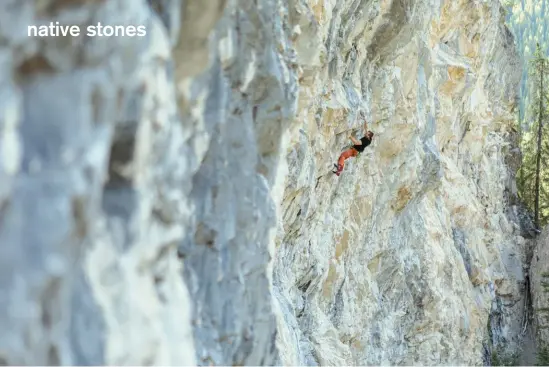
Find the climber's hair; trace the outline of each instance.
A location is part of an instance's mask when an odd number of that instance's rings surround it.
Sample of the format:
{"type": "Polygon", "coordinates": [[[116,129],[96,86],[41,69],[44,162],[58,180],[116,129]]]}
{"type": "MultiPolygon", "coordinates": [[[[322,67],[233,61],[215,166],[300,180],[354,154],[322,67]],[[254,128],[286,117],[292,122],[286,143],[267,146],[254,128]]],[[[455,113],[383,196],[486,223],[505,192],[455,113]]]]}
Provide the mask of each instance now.
{"type": "Polygon", "coordinates": [[[371,131],[368,131],[367,133],[370,139],[372,139],[374,135],[375,134],[371,131]]]}

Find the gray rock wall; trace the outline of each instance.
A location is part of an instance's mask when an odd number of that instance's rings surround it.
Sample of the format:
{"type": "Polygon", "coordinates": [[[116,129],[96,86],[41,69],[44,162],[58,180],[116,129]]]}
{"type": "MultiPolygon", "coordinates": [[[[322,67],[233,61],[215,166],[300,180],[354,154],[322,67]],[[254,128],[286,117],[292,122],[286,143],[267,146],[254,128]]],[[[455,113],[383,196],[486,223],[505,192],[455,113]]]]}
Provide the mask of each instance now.
{"type": "Polygon", "coordinates": [[[523,242],[512,205],[514,175],[511,125],[519,68],[497,1],[327,0],[81,0],[2,0],[0,8],[0,264],[0,363],[15,365],[45,364],[186,365],[481,363],[483,344],[515,350],[519,341],[523,242]],[[146,38],[28,38],[25,27],[52,21],[76,24],[147,25],[146,38]],[[361,117],[367,118],[376,134],[374,143],[337,178],[328,173],[351,133],[360,134],[361,117]]]}
{"type": "Polygon", "coordinates": [[[195,360],[191,326],[189,295],[180,277],[181,265],[176,256],[176,247],[183,237],[192,211],[187,195],[191,173],[198,163],[187,140],[193,129],[183,124],[178,113],[171,47],[163,24],[144,3],[132,1],[10,1],[0,4],[2,45],[0,49],[2,102],[0,109],[1,185],[0,245],[0,299],[1,315],[0,360],[11,365],[63,364],[192,364],[195,360]],[[147,37],[27,38],[27,25],[49,24],[51,20],[84,26],[92,24],[143,24],[147,26],[147,37]]]}
{"type": "Polygon", "coordinates": [[[539,236],[532,243],[533,252],[529,275],[530,275],[530,288],[532,299],[533,323],[533,327],[535,342],[538,352],[544,348],[549,348],[549,264],[547,260],[549,257],[549,228],[546,227],[539,236]]]}

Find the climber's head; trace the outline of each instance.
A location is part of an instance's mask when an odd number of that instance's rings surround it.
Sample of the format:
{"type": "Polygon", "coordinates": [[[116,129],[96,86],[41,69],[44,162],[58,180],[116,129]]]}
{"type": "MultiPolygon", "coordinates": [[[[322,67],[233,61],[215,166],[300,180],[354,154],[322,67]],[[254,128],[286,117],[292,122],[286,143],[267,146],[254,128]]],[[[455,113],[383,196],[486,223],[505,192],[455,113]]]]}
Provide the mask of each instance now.
{"type": "Polygon", "coordinates": [[[371,131],[367,131],[366,135],[371,141],[372,139],[374,135],[375,134],[371,131]]]}

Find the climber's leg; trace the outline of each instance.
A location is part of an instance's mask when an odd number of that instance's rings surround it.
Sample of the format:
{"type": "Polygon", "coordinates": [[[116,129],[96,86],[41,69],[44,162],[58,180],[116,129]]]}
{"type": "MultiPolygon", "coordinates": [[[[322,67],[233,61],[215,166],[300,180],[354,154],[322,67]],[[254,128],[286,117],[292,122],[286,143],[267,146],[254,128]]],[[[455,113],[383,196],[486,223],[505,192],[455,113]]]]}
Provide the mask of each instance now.
{"type": "Polygon", "coordinates": [[[350,148],[350,149],[345,150],[340,156],[338,160],[337,171],[333,173],[339,176],[344,167],[344,164],[345,160],[351,157],[355,157],[358,155],[358,151],[354,148],[350,148]]]}

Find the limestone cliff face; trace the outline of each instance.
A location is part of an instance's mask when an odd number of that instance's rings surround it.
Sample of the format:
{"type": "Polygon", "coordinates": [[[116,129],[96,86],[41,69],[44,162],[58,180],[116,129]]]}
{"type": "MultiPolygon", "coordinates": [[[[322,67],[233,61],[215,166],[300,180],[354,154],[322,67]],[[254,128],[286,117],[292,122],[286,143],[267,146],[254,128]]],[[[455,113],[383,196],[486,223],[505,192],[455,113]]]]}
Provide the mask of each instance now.
{"type": "Polygon", "coordinates": [[[276,209],[271,195],[280,161],[280,137],[294,117],[298,86],[295,53],[291,47],[288,5],[283,1],[153,0],[24,1],[8,0],[0,2],[0,96],[0,285],[0,364],[22,365],[61,364],[123,365],[270,364],[276,356],[275,323],[270,289],[272,242],[276,225],[276,209]],[[27,38],[27,25],[49,25],[51,21],[74,25],[146,25],[147,37],[113,37],[39,38],[27,38]]]}
{"type": "Polygon", "coordinates": [[[516,151],[510,126],[520,68],[497,1],[385,0],[173,0],[39,1],[4,0],[0,5],[0,96],[0,330],[0,362],[7,364],[239,364],[479,364],[495,345],[514,352],[520,339],[524,253],[517,211],[513,204],[516,151]],[[146,24],[146,38],[27,38],[26,25],[54,21],[78,24],[146,24]],[[359,158],[350,160],[339,179],[328,172],[352,133],[358,134],[364,117],[376,135],[373,143],[359,158]]]}
{"type": "Polygon", "coordinates": [[[503,25],[498,2],[447,1],[315,2],[299,4],[300,14],[310,20],[301,22],[301,36],[308,40],[296,43],[298,56],[315,47],[323,52],[303,65],[298,114],[288,154],[289,173],[281,209],[274,273],[275,294],[283,314],[279,321],[278,346],[285,364],[480,364],[490,345],[504,346],[506,351],[516,351],[522,314],[524,243],[508,200],[514,190],[512,144],[514,137],[509,127],[520,67],[513,49],[512,37],[503,25]],[[361,117],[366,118],[375,134],[374,143],[358,159],[350,160],[339,179],[328,171],[353,132],[360,134],[361,117]]]}
{"type": "Polygon", "coordinates": [[[192,129],[182,124],[177,109],[170,43],[164,26],[145,3],[127,0],[101,1],[7,1],[0,3],[0,61],[0,163],[0,349],[0,364],[14,365],[105,364],[187,364],[195,362],[190,321],[191,305],[186,287],[180,279],[181,265],[176,256],[176,246],[183,236],[190,210],[186,194],[190,189],[190,175],[197,159],[186,140],[192,129]],[[27,25],[49,25],[51,21],[85,27],[96,23],[146,25],[147,37],[96,37],[61,38],[57,37],[31,38],[27,35],[27,25]]]}

